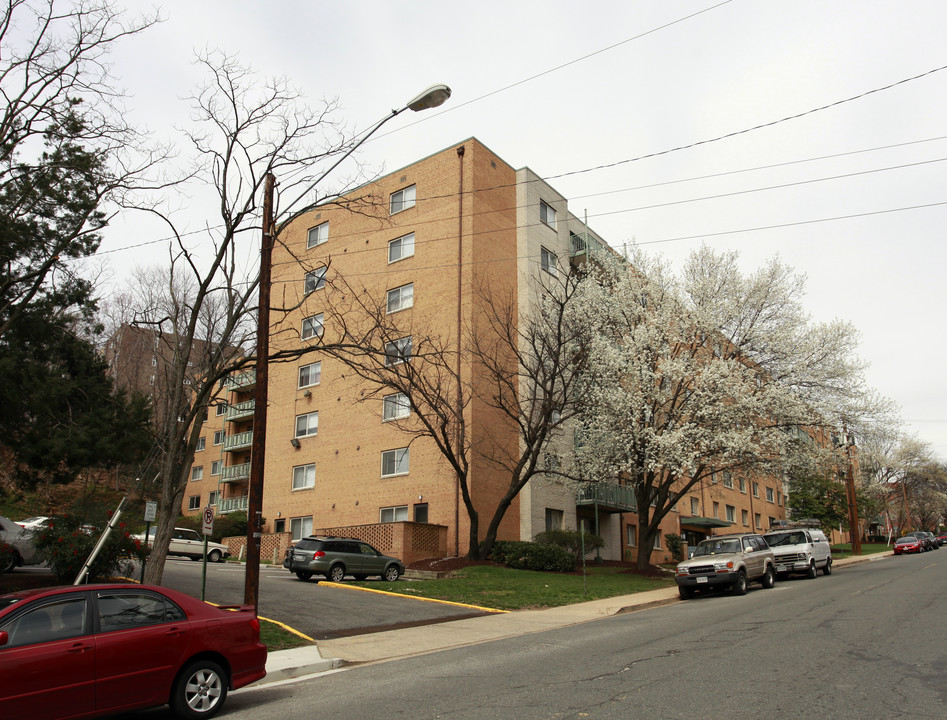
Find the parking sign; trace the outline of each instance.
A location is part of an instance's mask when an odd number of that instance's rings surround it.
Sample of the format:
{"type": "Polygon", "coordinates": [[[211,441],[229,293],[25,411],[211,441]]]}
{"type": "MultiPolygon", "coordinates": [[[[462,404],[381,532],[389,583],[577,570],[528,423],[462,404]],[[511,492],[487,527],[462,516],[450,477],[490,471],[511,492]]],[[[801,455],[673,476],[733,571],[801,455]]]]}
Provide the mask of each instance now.
{"type": "Polygon", "coordinates": [[[215,514],[213,506],[207,506],[203,512],[203,533],[206,537],[212,534],[212,528],[215,514]]]}

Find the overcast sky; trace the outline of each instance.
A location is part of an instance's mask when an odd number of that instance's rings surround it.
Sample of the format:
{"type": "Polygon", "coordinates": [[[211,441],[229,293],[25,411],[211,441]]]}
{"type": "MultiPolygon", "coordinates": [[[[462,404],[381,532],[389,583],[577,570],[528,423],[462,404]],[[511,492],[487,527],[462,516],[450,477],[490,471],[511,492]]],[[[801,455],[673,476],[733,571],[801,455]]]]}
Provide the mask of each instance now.
{"type": "MultiPolygon", "coordinates": [[[[808,276],[808,305],[816,320],[849,319],[864,335],[858,354],[870,363],[869,382],[899,404],[908,431],[929,442],[941,459],[947,459],[944,359],[947,355],[944,329],[947,205],[947,2],[936,0],[754,2],[750,0],[571,2],[557,0],[462,3],[199,0],[164,4],[166,22],[130,42],[115,57],[115,72],[130,92],[133,116],[160,135],[190,118],[185,97],[202,77],[192,59],[197,48],[223,48],[263,75],[287,75],[312,102],[336,97],[342,107],[337,119],[360,131],[434,82],[450,85],[454,96],[438,110],[399,116],[360,151],[360,160],[375,171],[392,171],[473,135],[516,168],[529,166],[569,199],[570,208],[616,248],[632,241],[668,257],[676,267],[699,244],[739,251],[748,271],[775,255],[808,276]]],[[[165,253],[118,250],[152,232],[117,222],[102,245],[120,276],[134,264],[164,261],[165,253]]],[[[132,10],[153,5],[127,0],[132,10]]]]}

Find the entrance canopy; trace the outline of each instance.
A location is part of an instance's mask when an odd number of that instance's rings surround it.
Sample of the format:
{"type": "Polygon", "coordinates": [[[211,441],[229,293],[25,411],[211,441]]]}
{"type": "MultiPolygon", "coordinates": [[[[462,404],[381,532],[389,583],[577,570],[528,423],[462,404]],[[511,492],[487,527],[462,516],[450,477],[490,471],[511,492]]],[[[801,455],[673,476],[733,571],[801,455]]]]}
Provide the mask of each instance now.
{"type": "Polygon", "coordinates": [[[712,528],[720,528],[729,527],[735,523],[724,521],[714,518],[700,517],[691,517],[689,518],[681,518],[681,527],[712,528]]]}

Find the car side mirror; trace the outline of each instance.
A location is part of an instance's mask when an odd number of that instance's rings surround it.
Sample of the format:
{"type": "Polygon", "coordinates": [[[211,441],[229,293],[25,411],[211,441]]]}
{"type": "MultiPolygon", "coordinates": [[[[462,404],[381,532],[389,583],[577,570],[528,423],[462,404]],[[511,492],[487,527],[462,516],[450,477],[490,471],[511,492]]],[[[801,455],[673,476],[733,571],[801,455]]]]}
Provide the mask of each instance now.
{"type": "Polygon", "coordinates": [[[8,643],[9,637],[7,631],[0,631],[0,647],[4,646],[8,643]]]}

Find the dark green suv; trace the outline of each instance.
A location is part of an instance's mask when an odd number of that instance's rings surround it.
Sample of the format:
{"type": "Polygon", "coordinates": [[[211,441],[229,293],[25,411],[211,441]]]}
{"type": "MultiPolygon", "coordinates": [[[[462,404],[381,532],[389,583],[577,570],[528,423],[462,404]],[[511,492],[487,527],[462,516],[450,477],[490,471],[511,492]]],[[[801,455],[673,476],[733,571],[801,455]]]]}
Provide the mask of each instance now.
{"type": "Polygon", "coordinates": [[[366,542],[351,538],[310,536],[301,539],[287,550],[284,558],[283,567],[295,573],[300,580],[308,580],[315,574],[322,574],[330,581],[341,582],[346,575],[351,575],[358,581],[376,575],[389,582],[397,581],[404,572],[404,564],[396,558],[382,554],[366,542]]]}

